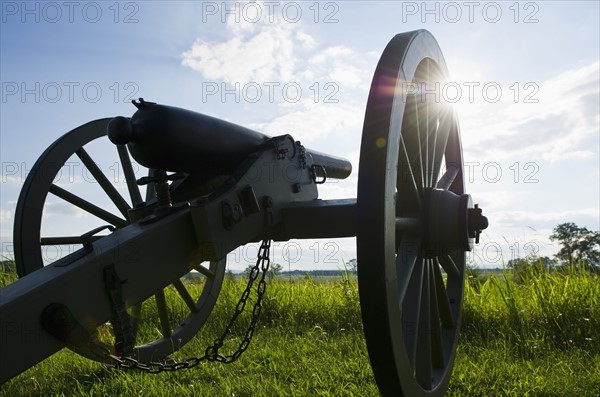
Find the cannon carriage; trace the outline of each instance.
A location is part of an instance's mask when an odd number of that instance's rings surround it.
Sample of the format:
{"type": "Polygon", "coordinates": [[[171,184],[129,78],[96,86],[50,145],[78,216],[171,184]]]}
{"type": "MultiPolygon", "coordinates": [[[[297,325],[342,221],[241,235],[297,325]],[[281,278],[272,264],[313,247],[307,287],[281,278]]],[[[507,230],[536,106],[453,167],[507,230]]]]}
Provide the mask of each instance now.
{"type": "Polygon", "coordinates": [[[20,280],[0,290],[2,327],[0,378],[2,383],[66,346],[91,359],[123,367],[133,367],[151,372],[196,366],[202,361],[234,361],[248,346],[258,315],[254,316],[247,336],[235,355],[225,356],[218,352],[227,331],[201,357],[181,363],[168,363],[165,359],[191,339],[208,319],[220,292],[227,253],[249,242],[262,242],[249,286],[258,279],[258,314],[264,289],[270,242],[293,239],[349,237],[356,236],[360,301],[367,347],[378,387],[383,395],[443,395],[449,380],[457,344],[461,314],[466,251],[470,251],[488,222],[465,190],[458,118],[449,104],[439,102],[419,88],[445,81],[448,75],[441,51],[432,35],[423,30],[396,35],[385,49],[375,71],[365,112],[356,198],[329,200],[319,198],[318,185],[330,178],[344,179],[353,171],[350,161],[306,148],[290,135],[272,137],[213,117],[140,99],[134,116],[95,120],[75,129],[60,138],[41,155],[24,184],[15,213],[15,259],[20,280]],[[99,226],[79,235],[47,236],[40,229],[48,194],[99,218],[99,226]],[[118,212],[100,208],[53,182],[57,172],[71,156],[77,156],[91,173],[118,212]],[[124,198],[96,165],[85,147],[99,140],[114,147],[127,182],[129,198],[124,198]],[[135,338],[142,302],[152,299],[160,318],[161,338],[142,342],[135,338]],[[176,324],[170,321],[164,289],[172,285],[189,308],[189,316],[176,324]],[[45,245],[80,244],[82,248],[44,267],[41,251],[45,245]],[[193,270],[206,277],[200,297],[192,298],[181,278],[193,270]],[[115,335],[111,343],[98,339],[97,327],[110,321],[115,335]],[[147,176],[136,178],[131,159],[148,168],[147,176]],[[146,186],[145,198],[138,186],[146,186]]]}

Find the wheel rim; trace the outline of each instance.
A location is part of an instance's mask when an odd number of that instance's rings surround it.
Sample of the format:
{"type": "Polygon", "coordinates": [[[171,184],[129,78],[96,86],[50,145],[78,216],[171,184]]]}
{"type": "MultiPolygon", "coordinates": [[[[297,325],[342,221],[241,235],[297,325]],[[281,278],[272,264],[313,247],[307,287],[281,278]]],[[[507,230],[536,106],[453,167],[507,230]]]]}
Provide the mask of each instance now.
{"type": "Polygon", "coordinates": [[[373,79],[366,111],[361,148],[358,189],[358,219],[357,244],[359,289],[365,334],[370,358],[376,380],[383,395],[424,395],[443,394],[448,383],[456,349],[462,306],[465,259],[464,251],[473,243],[468,231],[454,242],[450,237],[467,222],[457,221],[460,212],[469,210],[469,195],[464,195],[463,164],[458,122],[451,108],[434,97],[433,93],[447,77],[446,65],[437,42],[427,31],[417,31],[398,35],[392,39],[382,54],[373,79]],[[448,274],[445,282],[442,269],[448,274]]]}
{"type": "MultiPolygon", "coordinates": [[[[124,177],[111,181],[94,161],[89,151],[91,146],[103,145],[114,152],[115,146],[106,138],[107,125],[111,119],[107,118],[90,122],[71,131],[54,142],[40,157],[30,171],[20,194],[15,213],[14,238],[14,253],[18,275],[22,277],[44,267],[42,249],[47,246],[72,247],[81,243],[80,233],[62,237],[42,235],[44,213],[55,199],[93,216],[93,222],[98,222],[100,226],[109,224],[118,229],[129,225],[128,210],[132,207],[151,200],[152,190],[148,189],[144,200],[137,184],[134,168],[125,146],[117,146],[117,163],[124,177]],[[53,182],[60,179],[61,171],[71,158],[83,164],[88,182],[93,179],[114,207],[113,212],[104,209],[89,200],[72,193],[70,188],[64,188],[53,182]],[[115,187],[117,182],[125,179],[127,201],[115,187]]],[[[154,296],[132,306],[130,312],[133,329],[137,330],[143,320],[142,311],[155,310],[159,319],[155,338],[150,336],[139,338],[131,355],[143,363],[159,360],[178,350],[193,337],[207,320],[215,304],[222,285],[225,269],[225,260],[210,262],[208,267],[198,264],[192,268],[203,276],[203,285],[192,293],[182,281],[183,277],[172,281],[165,289],[155,292],[154,296]],[[187,315],[168,310],[178,305],[187,307],[187,315]]],[[[99,344],[104,348],[112,351],[115,336],[106,334],[104,326],[98,326],[99,344]]],[[[72,350],[91,359],[102,361],[100,357],[86,346],[72,346],[72,350]]]]}

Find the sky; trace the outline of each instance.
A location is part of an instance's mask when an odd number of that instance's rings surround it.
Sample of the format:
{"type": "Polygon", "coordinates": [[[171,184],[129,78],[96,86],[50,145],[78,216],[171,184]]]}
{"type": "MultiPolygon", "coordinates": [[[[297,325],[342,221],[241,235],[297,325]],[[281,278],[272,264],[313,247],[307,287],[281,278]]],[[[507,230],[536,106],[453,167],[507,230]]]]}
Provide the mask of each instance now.
{"type": "MultiPolygon", "coordinates": [[[[598,1],[468,2],[331,1],[327,2],[187,2],[183,1],[89,2],[35,2],[5,1],[1,3],[0,48],[0,150],[2,169],[0,185],[0,237],[2,256],[12,256],[14,215],[19,192],[30,169],[47,146],[67,132],[91,120],[134,113],[130,100],[137,98],[190,109],[249,127],[270,135],[290,134],[309,148],[349,158],[355,171],[346,181],[329,181],[318,191],[322,199],[355,198],[362,126],[370,83],[378,60],[388,41],[396,34],[425,28],[435,36],[443,52],[451,76],[439,89],[441,98],[453,102],[459,116],[468,191],[490,219],[490,227],[482,235],[480,243],[468,257],[475,266],[498,266],[516,257],[551,256],[560,248],[548,238],[554,226],[569,221],[593,230],[600,230],[599,173],[600,130],[600,13],[598,1]]],[[[281,242],[274,245],[273,260],[292,270],[338,269],[356,255],[354,238],[281,242]]],[[[46,204],[43,227],[44,235],[78,235],[97,225],[94,219],[51,197],[46,204]]],[[[97,185],[77,159],[71,159],[54,181],[60,186],[77,190],[92,200],[101,197],[97,185]]],[[[117,165],[114,148],[105,142],[89,148],[91,155],[108,177],[125,193],[123,176],[117,165]]],[[[236,249],[228,258],[230,269],[239,271],[255,260],[256,245],[236,249]]],[[[68,252],[68,248],[49,248],[43,254],[48,263],[68,252]]]]}

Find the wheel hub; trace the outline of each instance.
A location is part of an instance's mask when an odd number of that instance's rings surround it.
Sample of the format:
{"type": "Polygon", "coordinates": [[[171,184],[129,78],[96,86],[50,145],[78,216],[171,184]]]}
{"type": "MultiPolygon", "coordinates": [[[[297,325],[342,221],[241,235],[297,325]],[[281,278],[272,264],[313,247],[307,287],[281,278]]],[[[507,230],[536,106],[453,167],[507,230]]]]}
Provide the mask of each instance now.
{"type": "Polygon", "coordinates": [[[486,217],[482,215],[482,210],[477,204],[473,205],[472,197],[467,194],[458,195],[448,190],[429,188],[425,192],[425,203],[423,216],[425,227],[425,257],[430,258],[450,254],[456,251],[472,251],[474,243],[479,243],[479,236],[482,230],[487,229],[488,221],[486,217]]]}

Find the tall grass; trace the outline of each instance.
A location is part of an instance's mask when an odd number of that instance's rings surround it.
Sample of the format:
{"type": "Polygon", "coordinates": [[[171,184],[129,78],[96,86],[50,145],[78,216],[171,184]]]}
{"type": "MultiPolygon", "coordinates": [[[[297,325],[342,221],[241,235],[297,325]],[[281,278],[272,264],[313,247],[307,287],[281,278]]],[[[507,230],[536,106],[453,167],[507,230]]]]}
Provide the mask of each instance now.
{"type": "Polygon", "coordinates": [[[511,271],[505,270],[501,277],[493,275],[486,280],[471,280],[467,282],[465,290],[465,310],[462,329],[464,338],[475,339],[496,339],[499,335],[506,341],[511,351],[525,358],[538,354],[543,354],[546,349],[576,348],[598,350],[600,343],[598,339],[600,327],[600,278],[583,269],[573,268],[567,273],[533,272],[528,275],[526,282],[516,282],[511,271]]]}
{"type": "Polygon", "coordinates": [[[516,277],[512,271],[506,270],[499,276],[493,275],[486,279],[471,277],[466,283],[463,322],[455,373],[450,385],[450,395],[474,395],[478,392],[493,395],[515,395],[564,396],[573,395],[600,396],[600,277],[582,268],[573,267],[567,272],[548,272],[533,268],[516,277]]]}
{"type": "MultiPolygon", "coordinates": [[[[279,395],[368,396],[378,395],[369,362],[362,330],[357,281],[354,275],[347,273],[343,277],[322,279],[308,277],[291,281],[284,277],[270,281],[263,303],[262,316],[249,349],[236,363],[227,366],[205,363],[192,370],[155,375],[113,370],[80,357],[65,349],[0,387],[0,396],[40,395],[267,396],[279,395]]],[[[456,363],[448,395],[600,396],[600,279],[589,272],[573,269],[565,274],[538,272],[516,282],[511,271],[486,278],[469,278],[466,283],[463,322],[456,363]]],[[[227,323],[245,286],[245,280],[226,277],[217,305],[207,324],[196,337],[175,356],[181,358],[202,354],[227,323]]],[[[225,344],[223,353],[236,348],[250,318],[245,314],[233,331],[232,340],[225,344]]],[[[166,291],[174,317],[183,317],[188,311],[174,291],[166,291]]],[[[155,318],[140,331],[147,338],[156,337],[160,325],[155,318]]],[[[198,293],[203,285],[195,282],[188,285],[193,295],[198,293]]],[[[143,314],[152,317],[152,307],[148,306],[143,314]]]]}

